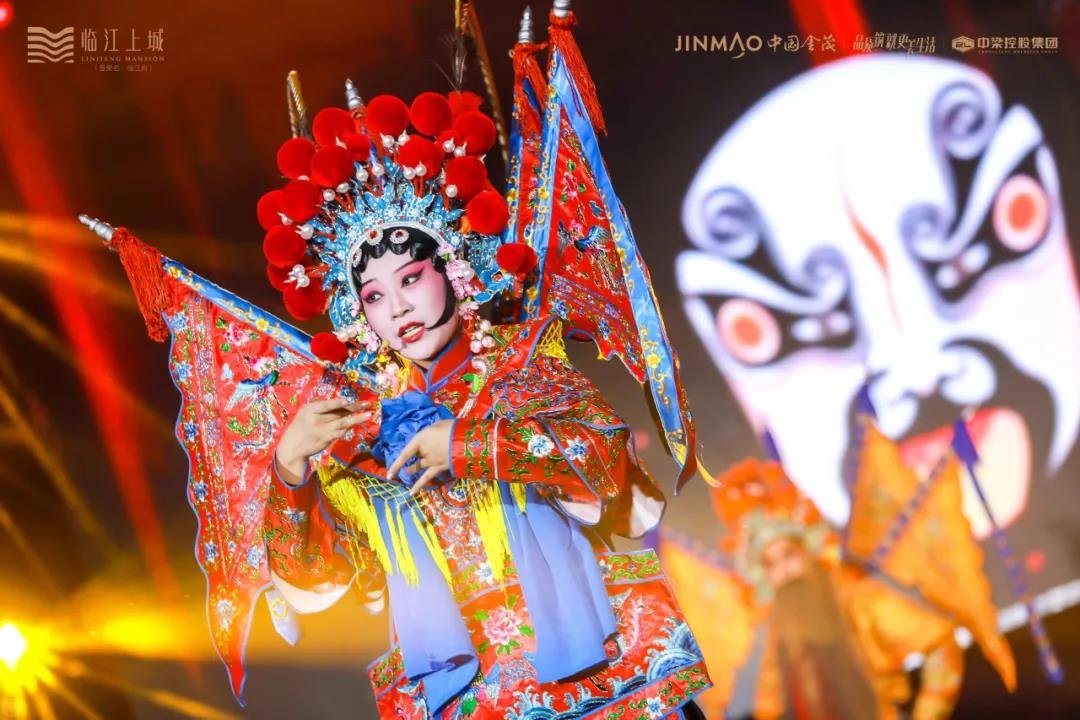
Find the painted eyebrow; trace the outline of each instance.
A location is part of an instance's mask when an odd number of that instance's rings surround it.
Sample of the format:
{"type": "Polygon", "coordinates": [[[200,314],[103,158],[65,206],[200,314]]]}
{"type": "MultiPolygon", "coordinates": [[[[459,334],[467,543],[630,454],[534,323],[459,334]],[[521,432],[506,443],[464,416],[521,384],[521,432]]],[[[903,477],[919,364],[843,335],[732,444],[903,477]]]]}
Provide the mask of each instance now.
{"type": "MultiPolygon", "coordinates": [[[[418,262],[422,262],[422,260],[415,259],[411,259],[404,263],[397,268],[396,268],[394,272],[397,273],[410,265],[418,262]]],[[[369,280],[362,282],[360,286],[360,291],[369,283],[374,281],[374,279],[369,279],[369,280]]]]}
{"type": "Polygon", "coordinates": [[[398,267],[395,271],[395,273],[399,272],[405,268],[415,263],[422,262],[422,260],[418,259],[411,259],[398,267]]]}

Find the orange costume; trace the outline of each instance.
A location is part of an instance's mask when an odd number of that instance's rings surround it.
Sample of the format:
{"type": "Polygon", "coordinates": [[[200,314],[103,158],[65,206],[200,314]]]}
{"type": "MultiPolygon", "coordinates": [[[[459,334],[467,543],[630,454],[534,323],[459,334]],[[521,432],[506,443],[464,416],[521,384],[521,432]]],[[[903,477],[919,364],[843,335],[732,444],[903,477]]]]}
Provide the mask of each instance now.
{"type": "Polygon", "coordinates": [[[922,658],[920,682],[912,716],[919,719],[949,717],[963,678],[963,654],[954,637],[958,626],[966,627],[1010,691],[1015,688],[1015,665],[1011,651],[998,630],[981,551],[962,512],[959,462],[951,452],[924,482],[902,464],[898,448],[863,417],[864,439],[853,484],[851,520],[842,532],[828,526],[812,503],[787,478],[778,462],[747,459],[730,468],[713,491],[714,510],[730,531],[711,558],[669,534],[660,540],[664,565],[702,649],[715,686],[698,701],[709,717],[720,717],[732,698],[735,673],[749,659],[755,625],[764,624],[765,646],[754,699],[755,718],[899,717],[899,707],[912,699],[904,662],[915,655],[922,658]]]}

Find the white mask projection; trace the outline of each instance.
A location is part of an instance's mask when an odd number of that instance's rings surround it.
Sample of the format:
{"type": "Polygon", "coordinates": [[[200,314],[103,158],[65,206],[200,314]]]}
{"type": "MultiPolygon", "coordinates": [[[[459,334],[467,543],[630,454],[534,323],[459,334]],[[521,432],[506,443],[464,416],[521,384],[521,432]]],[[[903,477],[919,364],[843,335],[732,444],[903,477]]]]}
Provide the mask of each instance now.
{"type": "MultiPolygon", "coordinates": [[[[811,70],[774,90],[744,114],[708,154],[685,197],[682,222],[694,248],[679,254],[676,270],[688,318],[756,431],[770,430],[790,476],[834,523],[844,522],[850,507],[843,479],[852,434],[857,391],[867,381],[882,431],[900,442],[907,463],[925,474],[948,448],[951,421],[974,408],[968,424],[982,460],[977,472],[999,524],[1008,525],[1022,515],[1035,478],[1056,472],[1073,449],[1080,420],[1080,306],[1053,155],[1034,116],[1023,106],[1004,107],[997,88],[985,74],[959,63],[940,59],[883,54],[846,59],[811,70]]],[[[970,486],[964,508],[980,537],[990,529],[970,486]]]]}

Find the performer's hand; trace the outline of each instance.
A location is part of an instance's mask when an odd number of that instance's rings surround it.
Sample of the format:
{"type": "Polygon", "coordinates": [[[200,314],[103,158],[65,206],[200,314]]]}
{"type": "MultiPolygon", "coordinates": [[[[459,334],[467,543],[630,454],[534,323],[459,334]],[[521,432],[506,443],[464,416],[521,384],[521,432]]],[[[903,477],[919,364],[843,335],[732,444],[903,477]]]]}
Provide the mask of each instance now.
{"type": "Polygon", "coordinates": [[[436,422],[417,433],[409,442],[388,470],[388,479],[393,480],[398,471],[415,460],[425,470],[409,491],[415,495],[440,474],[450,469],[449,447],[453,420],[445,419],[436,422]]]}
{"type": "Polygon", "coordinates": [[[298,484],[304,473],[309,458],[345,435],[352,427],[373,417],[374,410],[369,403],[354,403],[342,398],[310,402],[301,407],[283,433],[276,450],[276,459],[280,469],[285,471],[287,481],[297,480],[291,484],[298,484]]]}

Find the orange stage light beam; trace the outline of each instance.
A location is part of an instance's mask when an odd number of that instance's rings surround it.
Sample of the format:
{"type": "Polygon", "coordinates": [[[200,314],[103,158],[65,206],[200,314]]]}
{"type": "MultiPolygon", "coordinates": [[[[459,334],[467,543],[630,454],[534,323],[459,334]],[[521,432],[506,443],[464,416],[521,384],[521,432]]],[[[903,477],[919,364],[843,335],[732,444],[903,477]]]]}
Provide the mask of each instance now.
{"type": "MultiPolygon", "coordinates": [[[[82,376],[85,382],[98,383],[121,400],[140,416],[143,422],[158,433],[160,437],[167,441],[172,441],[174,434],[173,427],[150,407],[132,394],[116,377],[93,373],[79,359],[70,352],[68,347],[42,324],[23,310],[19,305],[0,291],[0,316],[62,361],[68,364],[82,376]]],[[[0,431],[0,441],[4,437],[0,431]]]]}
{"type": "Polygon", "coordinates": [[[4,505],[0,503],[0,530],[5,531],[24,558],[27,564],[31,568],[43,587],[47,589],[53,598],[59,598],[62,594],[40,556],[36,553],[31,544],[14,521],[4,505]]]}
{"type": "Polygon", "coordinates": [[[71,287],[95,297],[99,297],[113,305],[133,310],[137,307],[128,288],[117,283],[111,283],[83,273],[81,268],[76,265],[49,266],[42,256],[32,248],[5,242],[0,237],[0,262],[7,262],[19,267],[26,268],[44,276],[49,280],[57,280],[71,287]]]}
{"type": "Polygon", "coordinates": [[[208,704],[168,691],[142,687],[129,682],[121,681],[104,674],[91,670],[78,660],[63,660],[61,670],[70,677],[86,679],[113,689],[119,690],[128,695],[140,698],[158,707],[170,710],[185,717],[201,720],[240,720],[238,715],[220,710],[208,704]]]}
{"type": "Polygon", "coordinates": [[[17,403],[4,383],[0,382],[0,410],[8,419],[28,449],[53,483],[65,504],[71,511],[76,522],[85,534],[98,545],[99,549],[109,555],[114,549],[103,527],[63,467],[41,441],[22,413],[17,403]]]}
{"type": "MultiPolygon", "coordinates": [[[[129,409],[98,384],[84,383],[98,431],[102,437],[124,504],[150,572],[162,597],[171,603],[180,598],[180,588],[168,558],[163,528],[153,499],[138,437],[133,437],[134,424],[129,409]]],[[[73,214],[66,200],[66,194],[43,138],[35,131],[39,126],[8,70],[19,65],[9,52],[0,63],[0,103],[5,109],[4,120],[0,125],[0,148],[7,161],[17,191],[28,214],[57,218],[71,218],[73,214]]],[[[118,363],[108,344],[109,315],[69,281],[56,277],[49,277],[47,291],[74,350],[91,372],[99,371],[110,376],[119,376],[118,363]]],[[[71,265],[92,276],[101,262],[91,251],[69,245],[59,249],[54,243],[35,238],[35,251],[46,265],[71,265]]]]}
{"type": "Polygon", "coordinates": [[[41,680],[44,685],[87,720],[105,720],[81,698],[68,688],[52,670],[46,668],[43,672],[41,680]]]}

